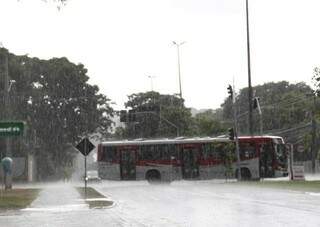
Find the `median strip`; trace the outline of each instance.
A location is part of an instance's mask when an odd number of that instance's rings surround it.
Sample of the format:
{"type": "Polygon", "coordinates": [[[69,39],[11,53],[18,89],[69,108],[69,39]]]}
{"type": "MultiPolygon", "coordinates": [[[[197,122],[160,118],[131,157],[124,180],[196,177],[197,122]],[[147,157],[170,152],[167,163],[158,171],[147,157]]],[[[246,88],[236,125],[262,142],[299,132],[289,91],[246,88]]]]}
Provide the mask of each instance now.
{"type": "Polygon", "coordinates": [[[97,191],[93,188],[89,187],[87,189],[87,195],[85,199],[85,188],[83,187],[76,187],[77,190],[81,196],[89,206],[89,208],[94,209],[101,209],[109,207],[113,205],[113,201],[111,201],[106,197],[97,191]]]}

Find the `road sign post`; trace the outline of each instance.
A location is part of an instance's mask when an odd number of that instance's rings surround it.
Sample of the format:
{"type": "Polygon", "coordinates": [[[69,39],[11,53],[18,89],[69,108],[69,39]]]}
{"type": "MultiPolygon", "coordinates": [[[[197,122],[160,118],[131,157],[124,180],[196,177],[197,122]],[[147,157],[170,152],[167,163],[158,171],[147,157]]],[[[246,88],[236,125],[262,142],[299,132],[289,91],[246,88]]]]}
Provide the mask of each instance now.
{"type": "MultiPolygon", "coordinates": [[[[87,197],[87,155],[86,156],[85,154],[85,163],[84,162],[85,168],[84,180],[85,184],[85,200],[87,197]]],[[[84,143],[84,149],[85,153],[86,155],[87,154],[88,149],[87,146],[87,141],[85,138],[84,143]]]]}
{"type": "Polygon", "coordinates": [[[84,158],[85,175],[84,173],[85,190],[85,199],[87,196],[87,156],[95,147],[90,141],[87,137],[81,140],[81,141],[76,147],[84,156],[85,160],[84,158]]]}

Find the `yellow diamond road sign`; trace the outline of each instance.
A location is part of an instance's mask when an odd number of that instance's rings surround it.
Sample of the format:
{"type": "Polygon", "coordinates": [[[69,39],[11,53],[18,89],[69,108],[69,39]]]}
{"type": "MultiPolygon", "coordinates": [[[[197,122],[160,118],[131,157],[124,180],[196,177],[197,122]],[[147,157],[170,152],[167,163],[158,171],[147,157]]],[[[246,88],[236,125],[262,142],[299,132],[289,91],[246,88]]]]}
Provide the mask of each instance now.
{"type": "Polygon", "coordinates": [[[87,156],[95,147],[90,141],[88,138],[84,138],[76,147],[84,156],[87,156]]]}

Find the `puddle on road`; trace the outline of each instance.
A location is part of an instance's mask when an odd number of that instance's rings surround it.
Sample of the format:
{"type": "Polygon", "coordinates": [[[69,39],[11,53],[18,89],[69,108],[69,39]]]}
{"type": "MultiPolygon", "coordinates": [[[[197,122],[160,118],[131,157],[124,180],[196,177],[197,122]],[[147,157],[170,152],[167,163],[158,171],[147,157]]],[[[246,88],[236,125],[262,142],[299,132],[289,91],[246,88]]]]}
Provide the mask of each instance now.
{"type": "Polygon", "coordinates": [[[114,202],[106,198],[87,198],[89,199],[85,199],[85,201],[89,206],[90,209],[103,209],[112,207],[114,204],[114,202]]]}
{"type": "Polygon", "coordinates": [[[56,206],[38,207],[31,207],[23,209],[20,211],[31,212],[61,212],[76,211],[81,210],[88,209],[88,205],[86,204],[67,204],[69,205],[56,206]]]}
{"type": "Polygon", "coordinates": [[[307,195],[316,196],[320,196],[320,193],[310,192],[306,192],[307,195]]]}

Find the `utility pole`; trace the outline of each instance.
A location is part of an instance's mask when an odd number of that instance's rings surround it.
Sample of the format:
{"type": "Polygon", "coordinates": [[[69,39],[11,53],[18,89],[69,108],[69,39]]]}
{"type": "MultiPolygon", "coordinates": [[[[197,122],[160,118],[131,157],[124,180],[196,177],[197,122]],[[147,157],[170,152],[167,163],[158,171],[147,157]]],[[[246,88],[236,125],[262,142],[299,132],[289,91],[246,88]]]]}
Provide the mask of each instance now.
{"type": "Polygon", "coordinates": [[[313,101],[312,118],[312,143],[311,147],[312,163],[312,172],[314,175],[315,171],[315,163],[317,151],[316,142],[316,128],[317,128],[315,116],[316,104],[316,96],[317,95],[313,94],[313,101]]]}
{"type": "Polygon", "coordinates": [[[148,75],[149,80],[150,78],[151,84],[151,91],[153,91],[153,80],[155,77],[156,76],[148,75]]]}
{"type": "Polygon", "coordinates": [[[178,43],[175,41],[173,41],[173,46],[174,44],[177,48],[177,61],[178,69],[179,85],[179,95],[182,100],[182,93],[181,80],[181,76],[180,61],[180,46],[184,44],[186,42],[182,42],[178,43]]]}
{"type": "Polygon", "coordinates": [[[240,153],[238,136],[237,117],[236,109],[235,94],[234,86],[229,85],[227,89],[228,89],[229,96],[231,100],[232,104],[233,118],[233,131],[232,129],[229,133],[229,139],[234,140],[235,140],[236,149],[237,163],[237,167],[238,173],[237,178],[238,176],[238,181],[241,181],[241,176],[240,157],[240,153]]]}
{"type": "Polygon", "coordinates": [[[248,94],[249,112],[249,132],[252,137],[253,133],[253,109],[252,104],[253,98],[251,80],[251,70],[250,51],[250,46],[249,27],[249,15],[248,4],[248,0],[246,0],[246,22],[247,42],[247,51],[248,75],[248,94]]]}
{"type": "Polygon", "coordinates": [[[239,143],[238,134],[237,119],[236,106],[234,102],[233,104],[233,108],[234,126],[235,137],[236,151],[237,158],[238,174],[238,181],[241,181],[241,175],[240,158],[240,152],[239,143]]]}
{"type": "MultiPolygon", "coordinates": [[[[88,182],[87,175],[87,155],[86,155],[84,157],[84,164],[85,172],[84,176],[85,180],[84,179],[85,183],[85,199],[87,199],[87,180],[88,182]]],[[[88,153],[87,148],[87,140],[85,140],[84,143],[85,143],[84,147],[85,151],[85,154],[87,154],[88,153]]]]}

